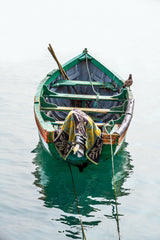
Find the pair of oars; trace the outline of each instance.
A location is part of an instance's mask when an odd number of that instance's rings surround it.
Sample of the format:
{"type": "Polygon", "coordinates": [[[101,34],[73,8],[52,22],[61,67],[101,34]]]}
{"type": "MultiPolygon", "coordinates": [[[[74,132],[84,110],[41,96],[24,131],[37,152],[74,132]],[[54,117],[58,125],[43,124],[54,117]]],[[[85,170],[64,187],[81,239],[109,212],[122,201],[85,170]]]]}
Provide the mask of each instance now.
{"type": "MultiPolygon", "coordinates": [[[[64,80],[66,79],[69,80],[69,78],[67,74],[64,70],[62,66],[58,60],[54,51],[50,43],[48,49],[55,60],[58,66],[64,80]]],[[[72,86],[74,90],[76,93],[77,95],[78,93],[74,86],[72,86]]],[[[69,92],[70,94],[71,92],[69,86],[67,86],[67,88],[69,92]]]]}

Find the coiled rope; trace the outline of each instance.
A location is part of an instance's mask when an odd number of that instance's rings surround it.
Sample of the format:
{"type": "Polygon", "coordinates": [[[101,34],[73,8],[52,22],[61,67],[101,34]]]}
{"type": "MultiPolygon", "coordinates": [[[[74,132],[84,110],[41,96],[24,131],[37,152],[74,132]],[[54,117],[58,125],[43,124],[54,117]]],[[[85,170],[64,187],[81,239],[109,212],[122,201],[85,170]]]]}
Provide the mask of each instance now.
{"type": "Polygon", "coordinates": [[[119,220],[118,211],[117,196],[116,187],[115,178],[114,163],[113,153],[112,142],[112,136],[110,133],[110,138],[111,152],[112,165],[113,179],[114,186],[115,200],[116,212],[116,216],[117,228],[118,236],[119,240],[121,240],[120,233],[119,220]]]}
{"type": "Polygon", "coordinates": [[[86,240],[86,238],[83,225],[80,212],[79,206],[78,199],[75,188],[73,175],[70,163],[68,163],[69,168],[70,170],[72,181],[73,188],[76,201],[78,212],[79,216],[79,220],[81,225],[82,232],[83,240],[86,240]]]}

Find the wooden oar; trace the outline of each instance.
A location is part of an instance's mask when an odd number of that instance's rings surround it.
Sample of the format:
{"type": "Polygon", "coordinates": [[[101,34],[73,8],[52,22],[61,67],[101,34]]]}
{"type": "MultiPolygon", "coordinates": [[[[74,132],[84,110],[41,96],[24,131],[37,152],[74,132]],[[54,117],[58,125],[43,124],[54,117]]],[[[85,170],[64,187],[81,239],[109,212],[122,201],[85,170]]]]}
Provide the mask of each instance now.
{"type": "MultiPolygon", "coordinates": [[[[58,60],[54,51],[50,43],[48,49],[55,60],[58,66],[64,80],[66,79],[69,80],[69,78],[67,74],[64,70],[62,66],[58,60]]],[[[76,93],[77,95],[78,93],[74,86],[72,86],[72,87],[76,93]]],[[[67,86],[67,88],[69,92],[70,94],[71,92],[69,88],[69,86],[67,86]]]]}
{"type": "Polygon", "coordinates": [[[55,60],[58,66],[64,80],[67,79],[69,80],[69,78],[66,72],[65,72],[57,58],[55,53],[51,45],[50,43],[48,49],[55,60]]]}

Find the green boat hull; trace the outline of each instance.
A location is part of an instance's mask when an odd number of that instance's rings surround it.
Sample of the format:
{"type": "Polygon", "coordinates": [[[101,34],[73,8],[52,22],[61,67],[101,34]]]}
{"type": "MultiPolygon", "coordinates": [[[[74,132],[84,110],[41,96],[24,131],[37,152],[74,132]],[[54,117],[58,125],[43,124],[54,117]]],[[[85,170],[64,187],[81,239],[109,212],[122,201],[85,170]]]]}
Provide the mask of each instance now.
{"type": "Polygon", "coordinates": [[[99,162],[110,159],[112,154],[115,155],[122,149],[124,140],[133,115],[134,99],[131,90],[127,87],[123,88],[124,82],[119,76],[112,72],[91,56],[86,52],[84,52],[62,66],[70,78],[70,80],[63,79],[59,69],[54,70],[51,72],[43,79],[38,87],[34,100],[34,113],[40,137],[45,148],[54,158],[66,161],[77,166],[83,166],[91,162],[97,163],[88,158],[86,151],[82,157],[77,157],[73,150],[68,153],[67,158],[63,157],[55,145],[55,132],[61,130],[67,116],[68,116],[69,112],[77,108],[87,113],[93,119],[95,126],[101,130],[102,134],[103,142],[99,159],[99,162]],[[86,58],[88,62],[91,74],[90,77],[87,72],[85,64],[86,64],[86,58]],[[80,107],[74,106],[77,102],[81,104],[80,107]],[[83,86],[84,92],[81,91],[83,86]]]}

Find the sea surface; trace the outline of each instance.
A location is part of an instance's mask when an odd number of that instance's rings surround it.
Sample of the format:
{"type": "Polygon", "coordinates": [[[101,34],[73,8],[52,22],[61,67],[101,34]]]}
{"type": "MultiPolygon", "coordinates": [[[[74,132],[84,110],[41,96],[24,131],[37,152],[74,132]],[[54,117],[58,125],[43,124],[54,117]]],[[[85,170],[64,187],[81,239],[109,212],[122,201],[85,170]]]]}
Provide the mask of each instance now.
{"type": "MultiPolygon", "coordinates": [[[[50,155],[45,152],[39,139],[37,130],[33,114],[33,101],[37,86],[42,79],[51,69],[45,56],[43,59],[31,62],[27,61],[20,63],[9,63],[1,64],[1,79],[0,110],[1,114],[0,129],[0,240],[48,240],[55,239],[59,240],[70,239],[82,239],[82,232],[73,189],[71,174],[68,165],[64,162],[53,159],[50,155]]],[[[118,207],[120,235],[123,240],[137,240],[141,239],[148,240],[160,240],[160,206],[159,202],[160,196],[160,163],[159,158],[160,154],[159,139],[160,98],[158,86],[159,79],[157,71],[152,75],[153,71],[149,72],[146,67],[146,71],[141,70],[135,72],[133,90],[136,102],[135,107],[134,116],[129,129],[123,151],[114,158],[116,187],[118,207]]],[[[81,173],[76,167],[72,167],[72,171],[80,209],[81,217],[86,237],[86,239],[118,239],[115,202],[112,167],[111,159],[100,163],[98,166],[92,164],[81,173]]],[[[151,65],[152,69],[156,66],[151,65]]]]}
{"type": "Polygon", "coordinates": [[[160,2],[156,0],[88,1],[82,0],[76,3],[72,0],[62,1],[34,1],[28,0],[25,4],[18,0],[13,1],[5,0],[1,7],[0,22],[1,27],[0,62],[0,240],[64,240],[83,239],[80,219],[82,222],[87,240],[160,240],[160,144],[159,140],[160,132],[160,16],[160,2]],[[77,203],[75,198],[71,173],[67,163],[53,158],[45,152],[39,139],[38,133],[33,114],[33,102],[37,87],[42,79],[57,66],[47,50],[48,43],[51,42],[61,64],[78,55],[87,47],[90,54],[119,75],[125,80],[129,74],[133,74],[133,84],[132,89],[135,100],[135,106],[133,118],[127,134],[123,150],[114,159],[115,180],[117,197],[118,219],[117,218],[112,167],[112,160],[103,161],[98,165],[91,164],[81,172],[75,167],[71,168],[79,205],[80,215],[78,214],[77,203]],[[117,233],[119,228],[120,238],[117,233]]]}

